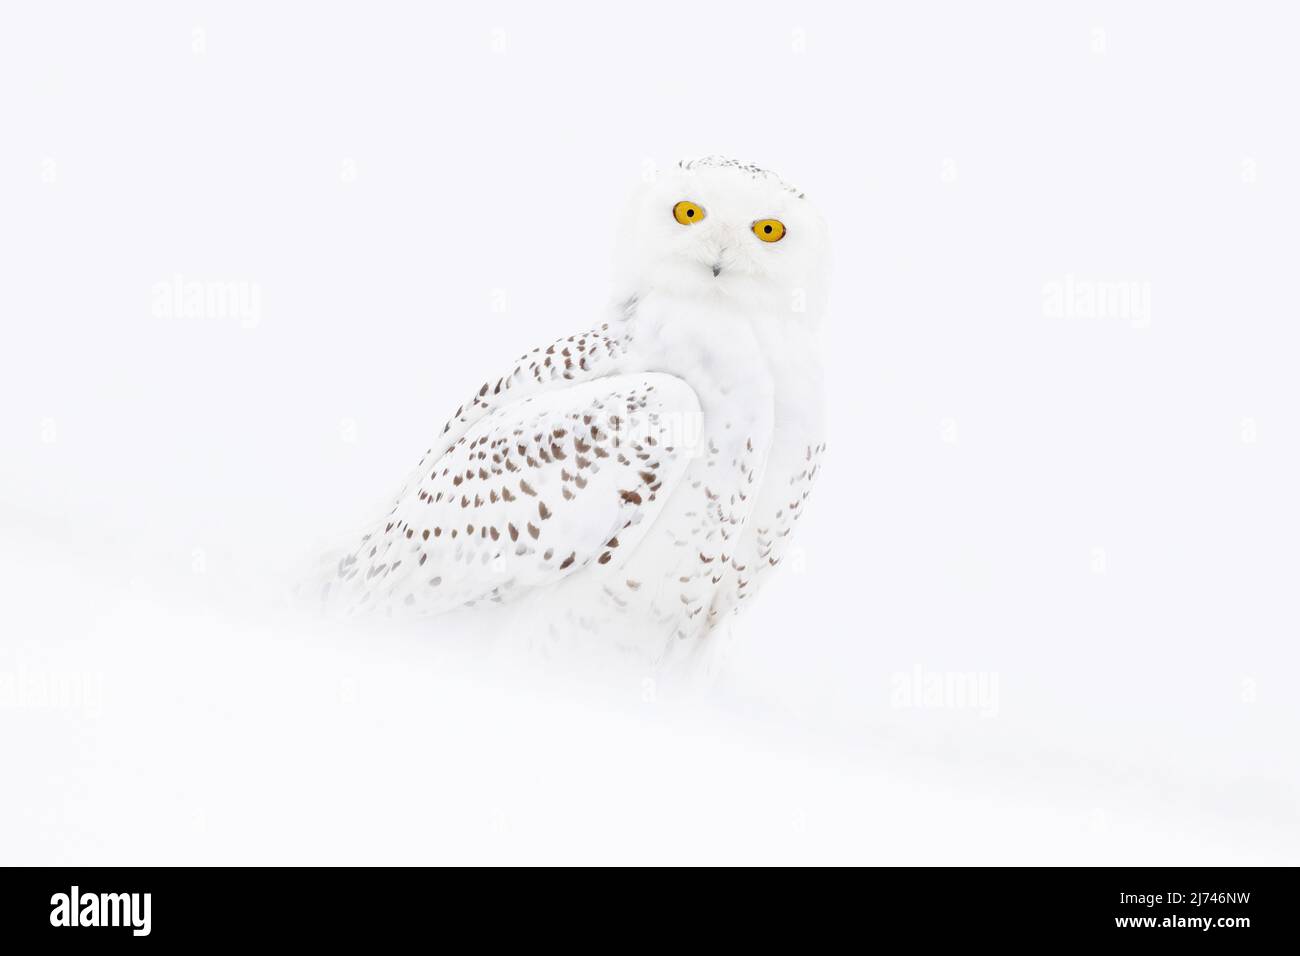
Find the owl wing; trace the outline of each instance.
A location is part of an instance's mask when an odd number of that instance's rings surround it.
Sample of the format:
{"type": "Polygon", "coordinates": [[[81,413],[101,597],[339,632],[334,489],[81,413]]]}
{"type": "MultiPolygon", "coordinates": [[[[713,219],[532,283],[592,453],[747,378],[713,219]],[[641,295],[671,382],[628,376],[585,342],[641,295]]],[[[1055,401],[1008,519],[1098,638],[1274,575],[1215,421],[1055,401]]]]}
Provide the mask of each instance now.
{"type": "Polygon", "coordinates": [[[337,562],[329,587],[329,602],[348,614],[374,611],[436,613],[485,600],[507,601],[529,590],[550,585],[589,566],[617,563],[634,549],[682,474],[700,430],[700,405],[694,390],[678,377],[660,373],[614,375],[497,405],[475,419],[437,460],[428,461],[403,490],[391,511],[337,562]]]}

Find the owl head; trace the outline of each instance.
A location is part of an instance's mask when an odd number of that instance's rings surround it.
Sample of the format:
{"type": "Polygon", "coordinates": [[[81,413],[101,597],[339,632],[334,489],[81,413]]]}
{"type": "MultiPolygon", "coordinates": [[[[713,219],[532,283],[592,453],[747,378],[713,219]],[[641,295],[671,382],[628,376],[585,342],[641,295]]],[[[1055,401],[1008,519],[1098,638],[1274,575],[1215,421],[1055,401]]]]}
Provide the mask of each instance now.
{"type": "Polygon", "coordinates": [[[683,162],[645,184],[633,199],[624,226],[617,263],[620,293],[643,295],[652,292],[698,299],[815,324],[824,312],[829,288],[830,254],[828,233],[823,219],[805,195],[773,173],[753,165],[717,156],[683,162]]]}

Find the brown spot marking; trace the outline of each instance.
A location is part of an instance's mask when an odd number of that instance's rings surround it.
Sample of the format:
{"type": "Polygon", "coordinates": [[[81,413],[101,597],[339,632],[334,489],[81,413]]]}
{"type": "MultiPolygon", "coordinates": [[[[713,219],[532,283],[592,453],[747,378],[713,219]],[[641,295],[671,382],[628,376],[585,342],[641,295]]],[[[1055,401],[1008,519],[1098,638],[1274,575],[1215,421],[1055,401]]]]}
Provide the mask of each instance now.
{"type": "Polygon", "coordinates": [[[576,558],[576,552],[572,552],[569,556],[562,561],[559,567],[562,570],[573,564],[576,558]]]}

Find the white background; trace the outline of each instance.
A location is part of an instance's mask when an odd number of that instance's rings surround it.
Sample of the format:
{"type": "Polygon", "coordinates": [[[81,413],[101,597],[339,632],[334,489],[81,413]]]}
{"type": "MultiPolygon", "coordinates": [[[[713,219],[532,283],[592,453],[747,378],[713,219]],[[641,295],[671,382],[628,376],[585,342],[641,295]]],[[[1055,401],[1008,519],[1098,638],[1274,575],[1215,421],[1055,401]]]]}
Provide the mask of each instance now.
{"type": "Polygon", "coordinates": [[[21,863],[616,861],[947,863],[1300,863],[1297,671],[1300,630],[1300,397],[1295,279],[1299,242],[1296,16],[1285,4],[743,4],[607,4],[7,4],[0,18],[0,589],[0,860],[21,863]],[[744,619],[732,669],[711,695],[679,700],[637,680],[598,685],[503,669],[427,635],[357,634],[300,625],[267,607],[288,574],[391,491],[453,408],[526,349],[592,324],[606,300],[611,236],[625,195],[657,166],[707,152],[754,160],[802,186],[831,222],[838,268],[826,338],[832,441],[795,558],[744,619]],[[155,288],[177,278],[256,291],[257,318],[158,315],[155,288]],[[1130,282],[1151,295],[1148,316],[1055,314],[1045,289],[1130,282]],[[979,675],[984,700],[901,698],[915,676],[979,675]]]}

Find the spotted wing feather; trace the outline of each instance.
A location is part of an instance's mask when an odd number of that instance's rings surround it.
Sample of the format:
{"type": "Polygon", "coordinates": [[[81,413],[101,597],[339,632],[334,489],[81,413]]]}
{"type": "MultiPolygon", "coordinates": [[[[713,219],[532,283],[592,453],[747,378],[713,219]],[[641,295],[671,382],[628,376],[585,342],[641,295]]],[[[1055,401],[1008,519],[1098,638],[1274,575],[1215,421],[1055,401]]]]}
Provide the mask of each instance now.
{"type": "Polygon", "coordinates": [[[690,453],[688,438],[700,413],[695,392],[681,380],[663,373],[612,376],[503,404],[481,415],[404,489],[389,514],[337,563],[330,586],[331,602],[349,614],[378,611],[436,613],[483,601],[505,601],[596,565],[616,564],[635,547],[681,474],[690,453]]]}

